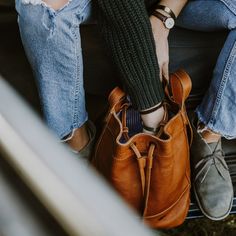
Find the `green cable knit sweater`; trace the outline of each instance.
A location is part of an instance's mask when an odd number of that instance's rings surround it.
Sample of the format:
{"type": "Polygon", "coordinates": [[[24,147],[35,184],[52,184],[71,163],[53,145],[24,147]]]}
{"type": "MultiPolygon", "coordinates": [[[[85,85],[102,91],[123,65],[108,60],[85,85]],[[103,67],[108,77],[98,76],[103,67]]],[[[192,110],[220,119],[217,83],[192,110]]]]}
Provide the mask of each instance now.
{"type": "MultiPolygon", "coordinates": [[[[120,73],[121,77],[133,104],[138,110],[144,110],[154,106],[163,100],[164,95],[159,76],[159,70],[158,63],[155,51],[155,44],[151,28],[151,26],[144,0],[97,0],[99,12],[99,21],[102,34],[106,43],[110,50],[113,59],[120,73]]],[[[149,0],[153,3],[155,1],[149,0]]]]}

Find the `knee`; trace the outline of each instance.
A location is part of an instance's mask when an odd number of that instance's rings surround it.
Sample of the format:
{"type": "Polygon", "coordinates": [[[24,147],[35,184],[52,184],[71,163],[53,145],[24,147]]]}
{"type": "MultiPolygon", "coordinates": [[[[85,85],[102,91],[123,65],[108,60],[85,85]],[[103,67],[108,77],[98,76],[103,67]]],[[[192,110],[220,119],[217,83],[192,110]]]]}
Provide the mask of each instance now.
{"type": "Polygon", "coordinates": [[[58,10],[67,4],[68,4],[70,0],[56,0],[58,1],[52,0],[41,0],[44,2],[49,6],[53,8],[54,10],[58,10]]]}
{"type": "Polygon", "coordinates": [[[229,20],[228,25],[228,29],[231,30],[236,29],[236,15],[232,14],[233,15],[229,20]]]}
{"type": "Polygon", "coordinates": [[[64,6],[69,2],[72,0],[55,0],[57,1],[53,0],[22,0],[23,5],[24,4],[41,5],[44,3],[49,7],[53,8],[54,10],[58,10],[64,6]]]}
{"type": "Polygon", "coordinates": [[[232,17],[233,18],[229,17],[224,21],[225,27],[225,29],[229,30],[233,30],[236,29],[236,16],[232,17]]]}
{"type": "Polygon", "coordinates": [[[225,28],[229,30],[235,29],[236,27],[236,15],[229,9],[224,5],[216,14],[217,14],[218,20],[220,23],[220,24],[224,25],[225,28]]]}

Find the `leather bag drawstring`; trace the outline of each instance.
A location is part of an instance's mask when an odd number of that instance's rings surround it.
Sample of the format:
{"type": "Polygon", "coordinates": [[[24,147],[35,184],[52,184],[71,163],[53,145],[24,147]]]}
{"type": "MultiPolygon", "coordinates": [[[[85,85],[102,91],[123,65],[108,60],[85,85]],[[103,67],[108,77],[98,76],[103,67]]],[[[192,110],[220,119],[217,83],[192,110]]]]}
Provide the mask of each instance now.
{"type": "Polygon", "coordinates": [[[156,147],[156,145],[152,143],[151,144],[148,151],[148,155],[143,157],[134,143],[132,143],[131,142],[130,147],[134,152],[136,156],[136,160],[138,161],[139,170],[141,181],[143,197],[144,197],[144,208],[143,215],[144,215],[147,208],[148,199],[150,190],[150,186],[152,169],[153,165],[154,151],[156,147]]]}

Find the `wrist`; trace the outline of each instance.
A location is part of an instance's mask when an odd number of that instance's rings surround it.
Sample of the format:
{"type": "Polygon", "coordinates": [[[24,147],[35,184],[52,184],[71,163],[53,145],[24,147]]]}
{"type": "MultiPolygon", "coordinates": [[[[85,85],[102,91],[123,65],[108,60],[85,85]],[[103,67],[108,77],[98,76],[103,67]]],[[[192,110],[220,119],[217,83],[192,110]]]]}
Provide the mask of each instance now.
{"type": "Polygon", "coordinates": [[[157,30],[161,32],[162,32],[163,36],[166,35],[168,37],[170,29],[166,28],[163,23],[163,21],[162,21],[156,17],[152,15],[151,17],[150,15],[150,20],[153,32],[155,32],[157,30]]]}
{"type": "Polygon", "coordinates": [[[153,13],[158,12],[165,16],[172,18],[175,22],[176,18],[176,16],[174,12],[168,7],[164,5],[157,4],[156,7],[156,8],[153,13]]]}

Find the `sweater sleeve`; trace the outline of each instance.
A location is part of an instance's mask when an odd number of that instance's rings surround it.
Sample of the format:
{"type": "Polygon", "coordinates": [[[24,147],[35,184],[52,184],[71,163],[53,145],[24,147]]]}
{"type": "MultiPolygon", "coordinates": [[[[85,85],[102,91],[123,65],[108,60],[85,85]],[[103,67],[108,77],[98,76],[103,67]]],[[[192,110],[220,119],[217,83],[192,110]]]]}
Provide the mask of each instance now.
{"type": "Polygon", "coordinates": [[[101,32],[108,47],[115,64],[121,76],[123,82],[130,96],[132,102],[135,107],[140,110],[144,110],[154,106],[163,100],[164,95],[159,76],[159,69],[155,49],[155,45],[150,22],[144,0],[97,0],[99,12],[99,24],[101,28],[101,32]]]}

